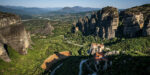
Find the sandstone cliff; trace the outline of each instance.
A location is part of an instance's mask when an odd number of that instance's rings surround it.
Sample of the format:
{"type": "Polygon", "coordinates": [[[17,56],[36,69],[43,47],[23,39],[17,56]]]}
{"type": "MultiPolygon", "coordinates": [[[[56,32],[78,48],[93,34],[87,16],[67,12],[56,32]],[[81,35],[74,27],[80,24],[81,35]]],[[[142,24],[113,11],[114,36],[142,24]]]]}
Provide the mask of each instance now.
{"type": "Polygon", "coordinates": [[[139,30],[143,28],[144,20],[143,14],[140,12],[138,12],[134,13],[136,12],[133,12],[129,13],[124,13],[123,23],[124,27],[123,34],[127,37],[136,37],[139,33],[137,32],[141,31],[139,30]]]}
{"type": "Polygon", "coordinates": [[[54,33],[52,32],[54,29],[54,28],[50,23],[49,21],[47,24],[48,25],[45,25],[41,31],[42,31],[41,34],[50,35],[54,33]]]}
{"type": "Polygon", "coordinates": [[[104,39],[110,39],[116,37],[135,37],[145,35],[145,36],[149,35],[149,16],[147,15],[150,15],[150,4],[144,4],[146,5],[138,6],[124,10],[119,13],[117,8],[111,7],[106,7],[101,10],[100,9],[97,13],[93,13],[90,18],[86,17],[82,18],[79,19],[77,23],[73,23],[73,31],[76,32],[80,31],[84,34],[82,35],[93,35],[98,36],[104,39]]]}
{"type": "Polygon", "coordinates": [[[100,19],[98,21],[100,22],[99,25],[100,23],[99,28],[99,34],[101,38],[105,38],[110,39],[115,37],[116,35],[115,36],[119,22],[119,16],[118,9],[113,7],[106,7],[102,9],[100,13],[100,15],[98,19],[100,19]]]}
{"type": "Polygon", "coordinates": [[[11,15],[7,13],[4,13],[1,15],[0,16],[4,16],[0,18],[1,19],[0,26],[0,58],[7,62],[10,62],[11,61],[8,54],[6,50],[6,46],[10,46],[11,47],[21,54],[27,54],[27,48],[29,47],[30,41],[30,34],[26,31],[24,26],[20,24],[18,24],[16,23],[20,21],[20,18],[19,17],[15,15],[11,15]]]}
{"type": "Polygon", "coordinates": [[[19,16],[13,14],[0,12],[0,28],[11,25],[21,22],[21,20],[19,16]]]}
{"type": "MultiPolygon", "coordinates": [[[[39,27],[29,31],[31,31],[31,35],[32,34],[45,35],[45,36],[53,34],[53,32],[51,32],[55,29],[54,28],[50,23],[51,22],[47,21],[42,25],[44,26],[39,26],[39,27]]],[[[38,26],[32,26],[32,28],[33,28],[38,26]]],[[[36,20],[35,22],[37,22],[36,20]]]]}
{"type": "Polygon", "coordinates": [[[150,14],[145,21],[142,34],[144,35],[142,36],[150,36],[150,14]]]}
{"type": "Polygon", "coordinates": [[[126,37],[134,37],[143,35],[142,31],[144,24],[145,21],[148,16],[149,14],[150,16],[150,5],[148,4],[144,4],[146,5],[138,6],[127,9],[120,13],[120,16],[122,16],[124,28],[123,33],[126,37]]]}
{"type": "Polygon", "coordinates": [[[133,7],[125,10],[126,13],[136,13],[141,12],[143,15],[145,20],[148,16],[149,14],[150,16],[150,4],[144,4],[144,5],[133,7]]]}
{"type": "Polygon", "coordinates": [[[116,32],[119,22],[119,14],[117,8],[111,7],[107,7],[103,8],[100,12],[99,10],[97,13],[92,12],[94,13],[91,15],[91,18],[88,18],[87,16],[83,18],[80,18],[77,23],[73,23],[74,28],[74,32],[77,32],[79,30],[85,35],[94,35],[101,36],[99,37],[106,39],[104,38],[109,39],[116,37],[115,36],[116,32]]]}

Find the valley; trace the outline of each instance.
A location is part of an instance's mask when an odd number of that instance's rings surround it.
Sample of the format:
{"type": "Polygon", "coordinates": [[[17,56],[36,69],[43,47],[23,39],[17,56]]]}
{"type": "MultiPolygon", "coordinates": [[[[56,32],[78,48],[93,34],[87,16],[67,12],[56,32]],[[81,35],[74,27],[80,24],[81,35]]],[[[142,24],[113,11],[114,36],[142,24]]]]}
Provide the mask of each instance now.
{"type": "MultiPolygon", "coordinates": [[[[28,53],[27,55],[20,55],[12,46],[8,44],[7,51],[8,49],[8,56],[10,57],[11,61],[12,62],[6,62],[1,59],[0,60],[0,74],[3,75],[88,75],[86,74],[94,75],[93,73],[88,70],[86,64],[83,63],[85,62],[90,63],[94,61],[93,59],[93,55],[90,55],[88,52],[92,43],[104,44],[105,48],[104,47],[104,52],[118,51],[123,53],[121,53],[116,55],[111,55],[107,56],[108,60],[108,61],[112,61],[112,65],[110,66],[105,70],[101,69],[97,71],[98,75],[102,75],[100,74],[107,75],[149,75],[150,73],[150,38],[148,33],[149,31],[149,27],[148,29],[149,24],[149,14],[145,14],[145,13],[149,13],[149,9],[150,5],[148,4],[143,7],[145,8],[139,7],[138,6],[137,10],[144,9],[146,10],[142,12],[144,16],[143,21],[144,19],[143,29],[147,29],[146,30],[147,34],[143,36],[139,33],[138,32],[139,36],[134,30],[135,28],[136,30],[137,25],[141,25],[142,21],[137,21],[137,19],[133,18],[135,14],[131,15],[130,15],[130,10],[132,13],[132,9],[127,11],[127,12],[124,12],[120,15],[117,10],[112,8],[115,12],[111,11],[111,15],[108,15],[104,13],[100,13],[101,10],[97,11],[83,12],[77,13],[73,13],[62,15],[43,15],[37,16],[33,19],[27,19],[21,20],[21,25],[25,26],[26,32],[30,32],[30,38],[31,40],[30,47],[27,49],[28,53]],[[49,70],[42,70],[41,65],[45,59],[54,54],[57,52],[61,52],[63,51],[69,51],[73,54],[65,59],[61,60],[60,60],[51,66],[49,70]],[[110,29],[110,31],[112,27],[112,32],[108,32],[104,33],[96,30],[97,27],[107,29],[106,25],[109,26],[109,25],[113,25],[110,29]],[[126,27],[130,30],[121,30],[123,25],[122,18],[124,15],[126,19],[132,21],[125,22],[126,27]],[[100,18],[95,17],[95,15],[103,15],[103,20],[100,18]],[[118,27],[119,35],[115,37],[115,32],[118,27]],[[113,20],[113,23],[110,23],[112,18],[115,19],[117,18],[117,22],[113,20]],[[107,16],[113,16],[111,19],[106,19],[107,16]],[[78,74],[80,73],[80,67],[82,67],[82,74],[78,74]],[[90,18],[96,20],[91,23],[90,18]],[[88,16],[89,21],[86,21],[87,18],[84,16],[88,16]],[[76,32],[75,28],[77,27],[79,28],[76,32]],[[144,24],[148,25],[146,28],[145,28],[144,24]],[[125,35],[126,32],[129,37],[125,36],[126,34],[125,35]],[[118,23],[117,27],[116,28],[115,24],[118,23]],[[97,14],[92,14],[92,12],[96,13],[97,14]],[[128,26],[129,23],[132,26],[128,26]],[[133,31],[133,34],[129,34],[133,31]],[[58,65],[62,65],[60,66],[57,68],[58,65]],[[88,26],[86,28],[86,25],[90,25],[88,26]],[[125,14],[125,13],[129,13],[129,14],[125,14]],[[75,26],[74,22],[76,22],[75,26]],[[134,27],[132,28],[130,29],[130,27],[134,27]],[[134,21],[134,23],[131,22],[134,21]],[[79,65],[82,64],[82,66],[79,65]],[[116,14],[117,11],[117,16],[116,14]],[[102,25],[104,26],[99,26],[102,25]]],[[[104,12],[109,12],[108,9],[104,9],[104,12]]],[[[133,10],[136,11],[136,7],[134,7],[133,10]]],[[[5,26],[5,23],[0,23],[4,25],[1,26],[5,26]]],[[[137,31],[141,31],[140,27],[137,31]]],[[[13,23],[18,21],[12,21],[13,23]]]]}

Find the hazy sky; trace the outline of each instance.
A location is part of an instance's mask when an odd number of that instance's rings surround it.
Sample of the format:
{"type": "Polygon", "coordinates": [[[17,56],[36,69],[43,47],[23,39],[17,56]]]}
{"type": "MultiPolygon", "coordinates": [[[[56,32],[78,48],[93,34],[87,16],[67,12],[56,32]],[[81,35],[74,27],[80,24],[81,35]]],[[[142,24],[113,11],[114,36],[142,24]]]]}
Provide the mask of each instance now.
{"type": "Polygon", "coordinates": [[[0,5],[4,5],[17,6],[33,7],[43,7],[41,8],[48,7],[64,7],[68,6],[71,7],[76,6],[91,7],[101,8],[107,6],[113,6],[119,8],[127,8],[135,6],[144,4],[149,3],[150,3],[150,0],[0,0],[0,5]]]}

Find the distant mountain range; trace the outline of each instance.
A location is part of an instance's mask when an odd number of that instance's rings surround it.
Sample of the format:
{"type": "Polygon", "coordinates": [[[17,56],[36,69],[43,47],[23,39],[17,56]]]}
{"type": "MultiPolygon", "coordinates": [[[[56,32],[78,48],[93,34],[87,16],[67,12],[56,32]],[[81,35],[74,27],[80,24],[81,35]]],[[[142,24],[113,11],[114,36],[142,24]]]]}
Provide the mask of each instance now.
{"type": "MultiPolygon", "coordinates": [[[[47,16],[54,16],[59,15],[74,14],[80,14],[80,13],[82,14],[87,12],[88,14],[88,12],[100,10],[102,8],[96,8],[84,7],[76,6],[72,7],[68,7],[60,8],[62,7],[52,8],[44,8],[30,7],[15,6],[1,6],[0,4],[0,11],[5,12],[11,13],[19,15],[22,19],[31,19],[37,16],[44,16],[42,17],[47,16]]],[[[120,9],[119,11],[123,10],[124,9],[120,9]]]]}
{"type": "Polygon", "coordinates": [[[19,6],[0,6],[0,11],[4,12],[15,13],[13,14],[24,15],[36,15],[50,12],[51,11],[56,11],[62,9],[60,8],[38,8],[34,7],[30,8],[19,6]]]}
{"type": "Polygon", "coordinates": [[[0,11],[4,12],[15,13],[13,14],[24,15],[33,15],[46,14],[46,13],[49,14],[59,13],[59,14],[63,13],[61,14],[70,13],[76,13],[90,11],[97,10],[100,8],[94,8],[86,7],[74,6],[76,7],[71,7],[57,8],[41,8],[33,7],[31,8],[19,6],[0,6],[0,11]]]}
{"type": "Polygon", "coordinates": [[[85,12],[90,11],[99,10],[101,8],[96,8],[84,7],[77,6],[73,7],[65,7],[58,11],[68,13],[74,13],[85,12]]]}

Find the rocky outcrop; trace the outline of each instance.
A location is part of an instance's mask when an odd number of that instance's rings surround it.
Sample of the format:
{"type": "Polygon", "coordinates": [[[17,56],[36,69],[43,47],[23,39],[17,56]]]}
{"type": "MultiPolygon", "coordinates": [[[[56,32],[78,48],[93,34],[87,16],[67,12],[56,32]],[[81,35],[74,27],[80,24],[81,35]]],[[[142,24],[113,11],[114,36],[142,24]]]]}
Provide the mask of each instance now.
{"type": "Polygon", "coordinates": [[[124,26],[123,33],[126,37],[137,37],[135,36],[139,35],[139,31],[143,28],[144,22],[144,18],[142,13],[140,12],[125,12],[127,11],[124,12],[123,23],[124,26]]]}
{"type": "MultiPolygon", "coordinates": [[[[0,32],[0,58],[7,62],[10,62],[10,59],[8,54],[6,50],[7,50],[7,46],[9,46],[14,49],[21,54],[27,54],[27,48],[29,47],[30,41],[30,34],[26,31],[24,26],[20,24],[14,24],[17,23],[19,21],[18,18],[12,21],[11,20],[10,18],[15,17],[17,16],[13,15],[10,15],[6,13],[5,14],[6,16],[9,15],[8,17],[11,17],[9,18],[1,17],[1,19],[8,19],[6,20],[5,21],[1,23],[0,32]],[[7,21],[11,23],[6,23],[4,22],[8,22],[7,21]],[[5,24],[2,24],[3,23],[5,24]],[[14,25],[11,25],[12,24],[14,25]]],[[[4,16],[4,13],[3,14],[4,16]]]]}
{"type": "Polygon", "coordinates": [[[142,34],[143,32],[143,36],[150,36],[150,15],[149,15],[146,20],[144,24],[143,30],[142,34]]]}
{"type": "Polygon", "coordinates": [[[109,39],[116,37],[115,36],[116,32],[119,22],[119,16],[117,8],[111,7],[107,7],[103,8],[100,12],[99,10],[97,13],[92,12],[94,13],[92,14],[90,20],[88,17],[80,18],[76,24],[73,24],[75,33],[78,29],[77,29],[78,27],[80,31],[85,35],[96,35],[100,37],[106,39],[104,38],[109,39]]]}
{"type": "Polygon", "coordinates": [[[144,35],[145,36],[150,34],[149,31],[149,16],[148,16],[150,12],[150,4],[144,4],[146,5],[138,6],[131,8],[118,12],[117,8],[111,7],[106,7],[101,10],[100,9],[97,13],[93,13],[90,18],[86,17],[82,18],[80,18],[78,22],[73,25],[74,32],[80,31],[84,34],[82,35],[93,35],[98,36],[104,39],[111,39],[115,37],[124,37],[122,36],[129,37],[135,37],[144,35]]]}
{"type": "Polygon", "coordinates": [[[48,25],[45,25],[41,31],[41,34],[50,35],[54,33],[52,32],[54,29],[54,28],[50,23],[49,21],[47,24],[48,25]]]}
{"type": "Polygon", "coordinates": [[[100,13],[99,20],[100,24],[99,33],[100,37],[110,39],[115,37],[116,35],[115,36],[119,22],[119,14],[117,8],[111,7],[106,7],[102,9],[100,13]]]}
{"type": "Polygon", "coordinates": [[[133,7],[125,10],[120,13],[121,19],[123,19],[123,24],[124,26],[123,33],[125,37],[134,37],[138,36],[147,35],[145,34],[146,30],[143,35],[143,31],[141,30],[145,30],[147,25],[149,24],[146,25],[147,22],[145,23],[146,18],[147,19],[150,12],[150,4],[145,4],[145,5],[133,7]],[[146,26],[144,28],[144,23],[146,26]]]}
{"type": "Polygon", "coordinates": [[[54,29],[54,27],[49,23],[51,22],[47,22],[46,25],[45,25],[42,27],[36,29],[32,31],[31,30],[31,34],[35,34],[46,35],[50,35],[54,33],[52,32],[54,29]]]}
{"type": "Polygon", "coordinates": [[[150,13],[150,4],[143,4],[145,5],[137,6],[133,7],[125,10],[126,13],[136,13],[141,12],[143,15],[145,20],[147,18],[150,13]]]}
{"type": "Polygon", "coordinates": [[[21,20],[19,16],[13,14],[7,13],[8,14],[1,12],[0,13],[0,28],[4,27],[15,24],[21,22],[21,20]]]}
{"type": "Polygon", "coordinates": [[[98,23],[97,20],[97,14],[93,12],[93,14],[92,14],[90,19],[89,22],[89,27],[88,25],[89,29],[88,28],[89,32],[86,34],[94,34],[95,35],[96,34],[96,30],[97,24],[98,23]]]}

